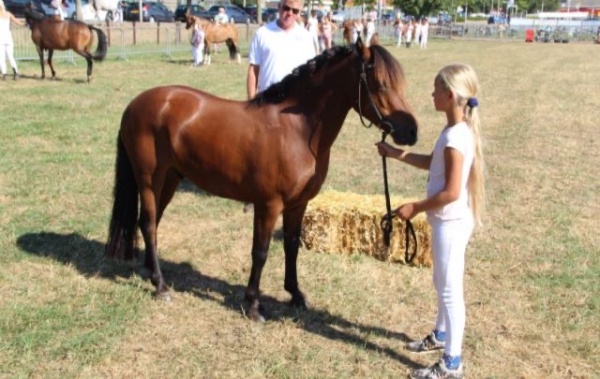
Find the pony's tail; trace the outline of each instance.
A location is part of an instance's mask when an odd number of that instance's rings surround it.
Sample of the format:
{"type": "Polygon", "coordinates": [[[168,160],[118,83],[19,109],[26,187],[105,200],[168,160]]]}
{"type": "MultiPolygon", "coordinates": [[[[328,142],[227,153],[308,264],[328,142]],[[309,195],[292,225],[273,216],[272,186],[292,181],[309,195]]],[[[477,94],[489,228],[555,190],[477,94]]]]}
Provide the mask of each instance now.
{"type": "Polygon", "coordinates": [[[120,138],[118,138],[115,181],[113,194],[114,198],[112,213],[105,250],[105,256],[112,259],[127,260],[132,260],[135,256],[135,251],[137,239],[138,207],[138,187],[129,158],[126,152],[123,144],[120,138]]]}
{"type": "Polygon", "coordinates": [[[96,51],[92,57],[93,60],[98,61],[103,61],[106,56],[107,52],[107,41],[106,34],[100,29],[89,25],[90,31],[96,31],[96,32],[98,36],[98,45],[96,51]]]}
{"type": "Polygon", "coordinates": [[[226,43],[226,44],[229,50],[230,55],[230,59],[233,60],[237,59],[237,54],[239,53],[238,48],[237,46],[232,38],[227,38],[226,43]]]}

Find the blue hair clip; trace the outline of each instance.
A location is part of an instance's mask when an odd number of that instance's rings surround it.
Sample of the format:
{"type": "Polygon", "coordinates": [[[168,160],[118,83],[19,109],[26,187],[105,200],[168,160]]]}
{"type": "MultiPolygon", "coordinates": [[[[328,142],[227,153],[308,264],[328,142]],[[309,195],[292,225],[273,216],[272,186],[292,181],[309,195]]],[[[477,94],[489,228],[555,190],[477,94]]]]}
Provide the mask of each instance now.
{"type": "Polygon", "coordinates": [[[470,108],[473,108],[478,106],[478,102],[477,99],[478,98],[472,97],[468,99],[467,104],[470,108]]]}

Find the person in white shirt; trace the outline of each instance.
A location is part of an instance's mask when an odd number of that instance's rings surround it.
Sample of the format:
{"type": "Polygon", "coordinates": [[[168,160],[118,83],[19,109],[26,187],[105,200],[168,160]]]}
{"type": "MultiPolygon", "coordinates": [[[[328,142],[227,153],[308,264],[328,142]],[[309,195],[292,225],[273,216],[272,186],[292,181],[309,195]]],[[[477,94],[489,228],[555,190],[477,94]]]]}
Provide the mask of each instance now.
{"type": "MultiPolygon", "coordinates": [[[[248,99],[253,99],[257,93],[264,91],[272,85],[279,82],[289,74],[297,67],[305,63],[316,55],[316,51],[311,34],[297,22],[303,5],[302,0],[281,0],[279,4],[279,18],[260,27],[257,31],[250,45],[248,54],[249,64],[247,75],[247,93],[248,99]]],[[[254,209],[251,203],[244,205],[244,213],[254,209]]]]}
{"type": "Polygon", "coordinates": [[[205,44],[205,32],[203,28],[197,23],[196,23],[193,30],[191,40],[190,42],[192,46],[192,54],[194,62],[194,66],[198,67],[198,66],[202,65],[203,61],[204,48],[205,44]]]}
{"type": "Polygon", "coordinates": [[[7,58],[13,69],[13,79],[16,80],[19,76],[17,65],[14,56],[14,43],[10,28],[10,22],[14,23],[20,26],[25,26],[24,22],[14,17],[12,13],[6,10],[4,2],[0,0],[0,70],[2,75],[2,79],[6,80],[7,71],[6,58],[7,58]]]}
{"type": "Polygon", "coordinates": [[[308,19],[306,24],[306,28],[311,35],[314,46],[316,53],[320,53],[319,34],[319,24],[316,11],[312,9],[311,15],[308,19]]]}
{"type": "Polygon", "coordinates": [[[401,205],[395,212],[403,220],[410,220],[419,213],[426,212],[432,231],[433,280],[437,295],[438,310],[435,329],[424,339],[411,342],[406,345],[406,350],[417,353],[425,353],[444,349],[443,357],[432,366],[413,371],[410,377],[414,379],[449,378],[460,379],[464,377],[462,362],[462,345],[466,316],[463,287],[466,248],[475,226],[479,224],[484,202],[483,159],[480,136],[480,123],[477,98],[479,83],[475,72],[472,67],[462,64],[452,64],[439,71],[434,82],[433,101],[436,111],[446,113],[446,122],[431,154],[417,154],[393,147],[385,142],[376,143],[380,155],[395,158],[412,166],[429,171],[426,199],[401,205]]]}
{"type": "Polygon", "coordinates": [[[215,14],[214,20],[217,25],[223,25],[228,23],[229,22],[229,18],[225,11],[226,10],[222,7],[219,7],[217,16],[215,14]]]}
{"type": "Polygon", "coordinates": [[[279,18],[259,28],[250,44],[248,57],[249,65],[247,76],[247,91],[248,99],[252,99],[257,93],[265,90],[271,85],[280,81],[286,76],[291,73],[294,68],[305,63],[314,57],[316,53],[312,38],[309,32],[296,22],[303,4],[301,0],[281,0],[279,7],[279,18]]]}
{"type": "Polygon", "coordinates": [[[375,24],[372,18],[369,16],[367,19],[366,29],[366,33],[365,42],[366,46],[369,46],[372,38],[375,33],[375,24]]]}
{"type": "Polygon", "coordinates": [[[429,24],[427,19],[423,18],[421,21],[421,31],[420,48],[422,49],[426,49],[427,47],[428,40],[429,24]]]}

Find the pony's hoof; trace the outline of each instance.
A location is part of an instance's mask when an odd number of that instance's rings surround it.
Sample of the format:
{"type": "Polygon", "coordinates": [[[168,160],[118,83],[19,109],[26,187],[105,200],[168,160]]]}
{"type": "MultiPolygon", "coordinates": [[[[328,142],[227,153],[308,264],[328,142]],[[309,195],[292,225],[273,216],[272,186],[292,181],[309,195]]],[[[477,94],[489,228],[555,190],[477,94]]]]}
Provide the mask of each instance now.
{"type": "Polygon", "coordinates": [[[252,321],[260,323],[266,323],[266,318],[262,313],[261,311],[256,309],[250,308],[247,314],[247,318],[248,316],[252,321]]]}
{"type": "Polygon", "coordinates": [[[303,295],[298,295],[300,296],[293,296],[289,303],[293,308],[305,310],[309,309],[310,306],[309,303],[303,295]]]}
{"type": "Polygon", "coordinates": [[[260,323],[265,323],[267,318],[265,315],[264,308],[259,304],[253,303],[255,304],[249,304],[246,309],[243,305],[242,310],[245,316],[249,318],[253,321],[260,323]]]}
{"type": "Polygon", "coordinates": [[[172,297],[170,292],[169,291],[165,291],[159,292],[158,291],[154,293],[154,297],[158,300],[160,300],[168,303],[172,301],[172,297]]]}

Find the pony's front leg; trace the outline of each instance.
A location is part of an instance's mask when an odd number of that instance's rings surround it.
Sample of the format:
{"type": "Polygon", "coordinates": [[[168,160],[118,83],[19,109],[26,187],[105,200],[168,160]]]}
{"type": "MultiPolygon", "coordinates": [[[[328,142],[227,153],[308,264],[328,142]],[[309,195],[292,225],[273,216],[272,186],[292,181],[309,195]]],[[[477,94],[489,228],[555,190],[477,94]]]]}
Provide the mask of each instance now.
{"type": "Polygon", "coordinates": [[[48,64],[51,70],[52,75],[52,79],[55,79],[56,75],[55,69],[54,69],[52,61],[53,53],[54,50],[53,49],[49,49],[48,52],[48,64]]]}
{"type": "Polygon", "coordinates": [[[87,82],[90,83],[91,79],[93,66],[93,62],[91,57],[85,56],[85,58],[87,62],[87,82]]]}
{"type": "Polygon", "coordinates": [[[205,45],[204,52],[204,60],[203,60],[205,65],[210,65],[211,61],[211,54],[210,47],[210,43],[206,43],[205,45]]]}
{"type": "Polygon", "coordinates": [[[265,318],[259,299],[260,295],[260,283],[262,272],[268,256],[269,247],[276,221],[281,211],[281,206],[268,206],[265,204],[254,204],[254,226],[252,252],[252,266],[249,281],[245,293],[245,297],[249,304],[247,311],[248,317],[255,321],[264,322],[265,318]]]}
{"type": "Polygon", "coordinates": [[[300,291],[297,276],[297,260],[300,243],[300,237],[302,222],[307,205],[307,202],[293,208],[285,210],[283,214],[284,247],[285,257],[285,270],[284,289],[292,295],[290,303],[293,307],[308,309],[309,305],[304,294],[300,291]]]}

